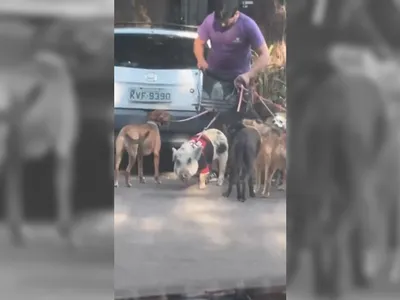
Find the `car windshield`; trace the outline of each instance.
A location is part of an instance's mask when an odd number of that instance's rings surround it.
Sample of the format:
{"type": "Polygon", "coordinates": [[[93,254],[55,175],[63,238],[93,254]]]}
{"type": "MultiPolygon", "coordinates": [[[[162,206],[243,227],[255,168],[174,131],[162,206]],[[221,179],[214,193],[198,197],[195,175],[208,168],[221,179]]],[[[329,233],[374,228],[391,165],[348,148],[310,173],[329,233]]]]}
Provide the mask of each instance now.
{"type": "Polygon", "coordinates": [[[115,34],[114,45],[114,65],[134,68],[155,69],[181,69],[196,68],[196,59],[193,53],[193,38],[181,37],[173,35],[147,34],[115,34]]]}

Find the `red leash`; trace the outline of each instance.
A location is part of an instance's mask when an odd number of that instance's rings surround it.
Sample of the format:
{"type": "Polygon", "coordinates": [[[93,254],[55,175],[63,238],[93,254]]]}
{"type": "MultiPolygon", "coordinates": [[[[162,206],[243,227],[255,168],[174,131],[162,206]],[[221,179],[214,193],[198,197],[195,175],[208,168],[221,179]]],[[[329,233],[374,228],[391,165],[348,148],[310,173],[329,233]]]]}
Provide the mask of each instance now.
{"type": "MultiPolygon", "coordinates": [[[[286,108],[273,102],[272,100],[265,98],[260,95],[253,89],[251,90],[252,94],[254,97],[255,95],[256,100],[260,101],[268,110],[270,110],[266,105],[264,102],[264,101],[274,106],[283,112],[286,112],[286,108]]],[[[238,108],[237,111],[239,112],[241,106],[241,102],[246,100],[243,99],[243,91],[251,91],[248,89],[247,89],[243,86],[240,87],[240,92],[238,108]]],[[[254,105],[255,102],[254,99],[252,99],[254,105]]]]}

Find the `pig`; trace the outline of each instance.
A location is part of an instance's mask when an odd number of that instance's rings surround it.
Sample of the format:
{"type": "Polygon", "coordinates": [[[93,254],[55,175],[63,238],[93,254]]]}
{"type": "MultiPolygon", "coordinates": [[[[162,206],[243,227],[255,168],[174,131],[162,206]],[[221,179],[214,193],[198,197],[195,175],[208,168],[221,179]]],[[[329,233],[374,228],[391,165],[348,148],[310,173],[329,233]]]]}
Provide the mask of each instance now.
{"type": "Polygon", "coordinates": [[[184,182],[188,182],[190,178],[199,173],[199,189],[204,189],[206,186],[206,181],[210,171],[210,167],[215,160],[218,160],[219,176],[218,175],[217,185],[220,186],[224,183],[224,178],[228,157],[229,147],[227,138],[222,131],[215,129],[208,129],[200,133],[199,133],[192,137],[187,141],[183,143],[179,149],[172,148],[173,155],[174,171],[177,177],[184,182]]]}

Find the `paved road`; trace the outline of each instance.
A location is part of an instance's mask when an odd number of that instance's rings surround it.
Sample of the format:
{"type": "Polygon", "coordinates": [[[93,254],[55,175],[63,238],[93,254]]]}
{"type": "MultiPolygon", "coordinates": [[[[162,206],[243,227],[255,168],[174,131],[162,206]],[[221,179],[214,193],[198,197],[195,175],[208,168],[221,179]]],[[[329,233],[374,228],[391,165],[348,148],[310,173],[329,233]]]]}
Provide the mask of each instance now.
{"type": "Polygon", "coordinates": [[[131,296],[170,292],[195,294],[200,291],[241,286],[261,286],[285,284],[286,256],[286,204],[283,193],[274,192],[270,199],[250,199],[245,203],[236,202],[234,192],[231,200],[220,197],[222,189],[211,182],[207,190],[200,191],[195,184],[187,187],[173,179],[164,179],[162,185],[158,186],[148,177],[148,184],[142,185],[135,180],[132,188],[126,188],[123,184],[115,190],[115,231],[114,235],[115,251],[115,282],[116,296],[131,296]]]}

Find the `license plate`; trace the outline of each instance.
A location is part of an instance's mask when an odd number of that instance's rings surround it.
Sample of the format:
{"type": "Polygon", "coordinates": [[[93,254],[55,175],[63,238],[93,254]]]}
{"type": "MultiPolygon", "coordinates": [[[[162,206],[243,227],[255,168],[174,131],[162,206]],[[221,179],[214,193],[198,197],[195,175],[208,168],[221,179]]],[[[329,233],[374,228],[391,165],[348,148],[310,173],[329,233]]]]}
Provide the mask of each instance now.
{"type": "Polygon", "coordinates": [[[155,101],[155,102],[159,101],[163,102],[172,100],[171,99],[171,93],[165,90],[161,89],[150,89],[140,88],[136,88],[130,90],[129,98],[131,102],[144,101],[155,101]]]}

